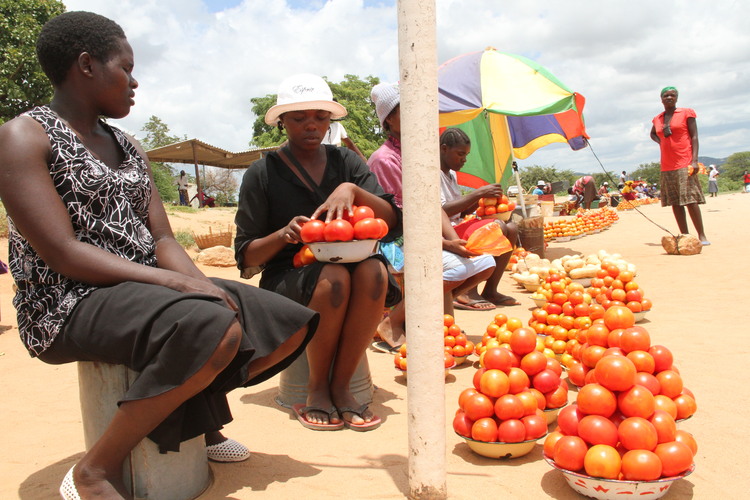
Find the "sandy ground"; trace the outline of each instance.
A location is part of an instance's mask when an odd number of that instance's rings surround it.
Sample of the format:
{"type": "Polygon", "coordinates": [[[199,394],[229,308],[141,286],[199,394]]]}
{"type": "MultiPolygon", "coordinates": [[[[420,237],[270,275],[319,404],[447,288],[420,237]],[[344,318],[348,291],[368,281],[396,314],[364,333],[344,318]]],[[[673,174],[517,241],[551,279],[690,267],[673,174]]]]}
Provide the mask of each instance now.
{"type": "MultiPolygon", "coordinates": [[[[680,426],[696,435],[699,445],[695,473],[673,485],[665,499],[743,498],[750,487],[750,477],[744,469],[750,458],[745,427],[750,400],[747,331],[743,318],[748,310],[746,255],[750,238],[745,222],[750,219],[750,196],[737,193],[708,199],[702,211],[711,245],[698,256],[667,256],[660,246],[661,230],[634,211],[620,213],[620,221],[608,231],[562,244],[551,244],[547,254],[555,257],[574,252],[589,253],[603,249],[619,253],[639,267],[637,280],[655,306],[645,322],[653,341],[671,348],[688,387],[695,393],[699,407],[697,415],[680,426]]],[[[237,390],[229,396],[235,419],[226,429],[226,434],[248,445],[254,453],[246,463],[211,466],[215,481],[201,499],[300,498],[388,499],[405,497],[409,493],[406,397],[406,380],[395,374],[390,355],[367,351],[376,388],[373,408],[385,421],[375,432],[359,433],[348,431],[321,433],[307,430],[274,403],[279,378],[274,378],[250,390],[237,390]]],[[[65,472],[84,452],[75,364],[51,367],[29,357],[19,340],[11,300],[11,279],[7,274],[0,277],[1,323],[6,329],[0,337],[0,426],[3,430],[3,445],[0,451],[0,498],[53,499],[65,472]]],[[[510,461],[497,461],[476,456],[450,428],[459,392],[471,384],[472,365],[463,365],[446,379],[447,490],[451,499],[520,498],[580,498],[566,484],[560,471],[553,470],[542,460],[541,445],[525,457],[510,461]]],[[[176,214],[171,217],[175,229],[205,232],[207,227],[224,230],[234,215],[230,209],[209,209],[195,215],[176,214]]],[[[478,340],[496,312],[457,311],[457,321],[473,340],[478,340]]],[[[528,320],[533,302],[506,277],[500,289],[521,299],[522,305],[503,309],[504,313],[528,320]]],[[[671,211],[652,204],[642,209],[645,215],[671,230],[676,230],[671,211]]],[[[208,275],[237,278],[236,269],[206,268],[208,275]]],[[[1,241],[0,258],[7,259],[7,243],[1,241]]]]}

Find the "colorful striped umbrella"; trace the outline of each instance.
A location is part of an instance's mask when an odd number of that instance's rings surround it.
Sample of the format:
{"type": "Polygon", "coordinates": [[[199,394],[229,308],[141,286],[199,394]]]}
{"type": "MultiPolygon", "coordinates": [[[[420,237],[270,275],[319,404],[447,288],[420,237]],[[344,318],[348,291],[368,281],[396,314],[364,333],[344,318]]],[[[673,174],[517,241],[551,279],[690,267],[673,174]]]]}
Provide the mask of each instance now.
{"type": "Polygon", "coordinates": [[[512,173],[510,166],[514,158],[525,159],[539,148],[555,142],[567,142],[574,151],[585,147],[587,138],[582,113],[585,101],[583,96],[570,90],[552,74],[534,61],[521,56],[500,52],[492,48],[459,56],[441,65],[438,70],[440,127],[456,126],[467,132],[472,141],[472,151],[465,165],[458,174],[459,184],[475,188],[489,183],[500,182],[506,184],[512,173]]]}

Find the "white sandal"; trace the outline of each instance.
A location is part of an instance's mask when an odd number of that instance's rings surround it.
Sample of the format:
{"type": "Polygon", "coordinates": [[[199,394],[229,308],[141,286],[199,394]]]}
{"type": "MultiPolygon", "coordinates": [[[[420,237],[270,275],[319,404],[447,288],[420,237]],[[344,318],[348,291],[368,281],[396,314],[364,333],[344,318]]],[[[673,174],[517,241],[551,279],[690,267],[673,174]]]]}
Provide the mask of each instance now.
{"type": "Polygon", "coordinates": [[[232,439],[227,439],[220,443],[206,446],[207,455],[208,459],[217,462],[241,462],[248,459],[250,456],[250,451],[242,444],[232,439]]]}
{"type": "Polygon", "coordinates": [[[65,500],[81,500],[74,483],[73,474],[73,470],[75,466],[73,466],[68,472],[64,478],[59,490],[61,497],[65,500]]]}

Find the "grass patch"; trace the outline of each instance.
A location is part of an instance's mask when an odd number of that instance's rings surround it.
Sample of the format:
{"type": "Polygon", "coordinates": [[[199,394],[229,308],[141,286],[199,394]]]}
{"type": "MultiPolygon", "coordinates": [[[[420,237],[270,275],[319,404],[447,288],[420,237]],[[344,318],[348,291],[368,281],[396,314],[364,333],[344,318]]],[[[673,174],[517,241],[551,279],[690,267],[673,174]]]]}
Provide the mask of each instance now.
{"type": "Polygon", "coordinates": [[[198,209],[194,208],[190,206],[184,206],[178,205],[164,204],[165,210],[167,214],[182,213],[186,213],[193,214],[198,213],[198,209]]]}
{"type": "Polygon", "coordinates": [[[175,231],[174,234],[176,240],[183,248],[187,249],[195,245],[194,237],[191,232],[187,231],[175,231]]]}
{"type": "Polygon", "coordinates": [[[7,214],[2,203],[0,203],[0,238],[8,238],[8,225],[7,214]]]}

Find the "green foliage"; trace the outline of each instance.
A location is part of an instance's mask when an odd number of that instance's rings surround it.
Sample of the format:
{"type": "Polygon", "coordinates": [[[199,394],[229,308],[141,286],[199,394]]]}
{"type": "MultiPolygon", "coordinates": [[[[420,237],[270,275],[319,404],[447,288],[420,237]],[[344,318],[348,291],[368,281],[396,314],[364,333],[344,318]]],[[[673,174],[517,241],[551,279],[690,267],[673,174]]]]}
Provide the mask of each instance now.
{"type": "MultiPolygon", "coordinates": [[[[345,75],[345,79],[340,82],[328,82],[334,96],[348,111],[348,115],[341,121],[349,136],[363,153],[367,157],[384,142],[386,135],[382,132],[370,98],[370,92],[373,86],[379,83],[379,79],[370,75],[363,80],[354,75],[345,75]]],[[[276,94],[269,94],[262,97],[255,97],[250,99],[252,106],[251,110],[257,116],[253,124],[253,137],[250,143],[250,147],[266,147],[281,144],[286,138],[285,134],[279,131],[277,127],[267,125],[264,120],[265,113],[276,103],[276,94]]]]}
{"type": "Polygon", "coordinates": [[[46,104],[50,101],[53,94],[53,87],[43,72],[38,62],[35,51],[36,40],[43,24],[54,17],[66,11],[62,2],[55,0],[0,0],[0,124],[35,106],[46,104]]]}
{"type": "Polygon", "coordinates": [[[742,183],[742,178],[745,171],[750,171],[750,152],[739,152],[731,155],[727,160],[720,168],[720,179],[724,178],[727,179],[735,179],[742,183]]]}
{"type": "MultiPolygon", "coordinates": [[[[152,115],[141,130],[147,135],[140,141],[145,149],[148,150],[164,146],[187,139],[186,137],[181,138],[170,134],[168,125],[156,116],[152,115]]],[[[179,195],[176,186],[176,177],[175,173],[168,164],[157,162],[151,164],[155,183],[163,202],[173,202],[177,200],[179,195]]]]}
{"type": "Polygon", "coordinates": [[[194,236],[188,231],[175,231],[174,234],[176,240],[183,248],[187,249],[195,245],[194,236]]]}
{"type": "MultiPolygon", "coordinates": [[[[522,186],[529,192],[533,190],[539,180],[543,180],[549,183],[560,182],[566,183],[571,186],[579,176],[570,170],[558,171],[554,166],[550,167],[546,167],[535,165],[533,166],[523,167],[519,169],[519,174],[522,186]]],[[[512,185],[516,182],[512,180],[512,185]]]]}
{"type": "Polygon", "coordinates": [[[660,184],[660,177],[661,165],[657,162],[651,162],[653,163],[642,164],[635,170],[629,174],[630,179],[636,180],[641,179],[650,184],[660,184]]]}

